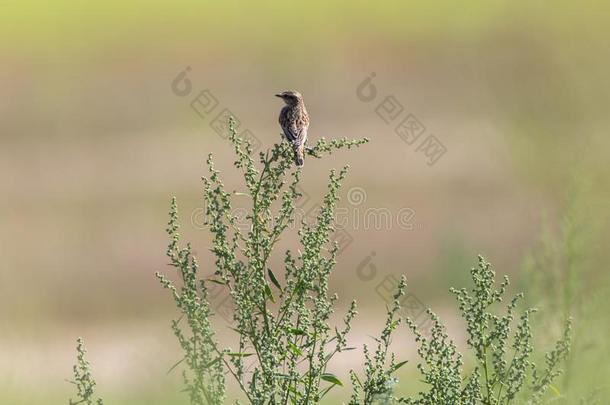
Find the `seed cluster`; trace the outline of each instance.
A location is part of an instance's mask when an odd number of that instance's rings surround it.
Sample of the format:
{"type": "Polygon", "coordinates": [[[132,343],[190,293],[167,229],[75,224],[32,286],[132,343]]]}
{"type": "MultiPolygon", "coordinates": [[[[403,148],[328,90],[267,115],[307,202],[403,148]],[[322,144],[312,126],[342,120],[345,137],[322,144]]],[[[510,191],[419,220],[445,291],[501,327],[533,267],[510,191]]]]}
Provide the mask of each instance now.
{"type": "Polygon", "coordinates": [[[84,342],[82,338],[77,338],[77,363],[73,367],[73,372],[74,380],[68,381],[76,386],[77,390],[77,400],[69,400],[70,405],[84,404],[89,405],[103,405],[102,399],[95,399],[94,396],[96,384],[91,372],[90,364],[85,358],[86,350],[84,346],[84,342]]]}

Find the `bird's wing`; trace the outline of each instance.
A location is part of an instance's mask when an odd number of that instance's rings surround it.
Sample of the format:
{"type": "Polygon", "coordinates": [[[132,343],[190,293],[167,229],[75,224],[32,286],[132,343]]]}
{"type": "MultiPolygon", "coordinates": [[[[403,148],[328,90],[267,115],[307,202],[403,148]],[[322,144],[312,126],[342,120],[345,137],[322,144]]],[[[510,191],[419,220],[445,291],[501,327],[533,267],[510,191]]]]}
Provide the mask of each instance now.
{"type": "Polygon", "coordinates": [[[285,109],[280,116],[280,123],[285,135],[292,144],[297,145],[301,145],[306,140],[309,123],[309,119],[306,113],[298,112],[297,111],[294,117],[290,116],[295,112],[285,109]]]}

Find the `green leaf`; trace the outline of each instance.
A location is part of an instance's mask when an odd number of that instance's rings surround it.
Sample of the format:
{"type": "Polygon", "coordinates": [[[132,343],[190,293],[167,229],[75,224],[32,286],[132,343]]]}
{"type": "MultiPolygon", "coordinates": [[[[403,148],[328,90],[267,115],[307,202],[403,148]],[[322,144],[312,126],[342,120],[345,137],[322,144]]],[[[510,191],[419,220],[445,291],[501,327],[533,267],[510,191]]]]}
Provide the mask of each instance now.
{"type": "Polygon", "coordinates": [[[223,281],[215,279],[206,279],[205,281],[211,282],[217,284],[221,285],[225,285],[227,284],[223,281]]]}
{"type": "Polygon", "coordinates": [[[328,373],[324,373],[321,375],[321,379],[328,382],[341,386],[343,386],[343,384],[334,374],[328,373]]]}
{"type": "Polygon", "coordinates": [[[356,373],[353,373],[353,376],[355,380],[360,387],[363,387],[363,385],[358,376],[356,373]]]}
{"type": "Polygon", "coordinates": [[[388,328],[389,331],[394,331],[398,324],[398,322],[399,321],[395,320],[392,322],[391,323],[388,328]]]}
{"type": "Polygon", "coordinates": [[[275,299],[270,288],[268,284],[265,284],[265,292],[272,302],[275,303],[275,299]]]}
{"type": "Polygon", "coordinates": [[[206,368],[208,368],[220,361],[222,358],[222,356],[220,356],[208,363],[203,366],[204,370],[206,368]]]}
{"type": "Polygon", "coordinates": [[[403,361],[396,364],[391,368],[390,373],[394,372],[401,367],[407,363],[409,362],[407,361],[403,361]]]}
{"type": "Polygon", "coordinates": [[[302,336],[307,335],[306,331],[305,331],[301,329],[290,328],[289,331],[291,334],[298,335],[302,336]]]}
{"type": "Polygon", "coordinates": [[[276,277],[271,269],[268,269],[268,274],[271,281],[281,292],[282,290],[282,289],[276,277]]]}
{"type": "Polygon", "coordinates": [[[302,351],[295,345],[289,341],[288,346],[291,350],[294,353],[298,356],[300,356],[302,355],[302,351]]]}
{"type": "Polygon", "coordinates": [[[552,384],[549,384],[550,389],[551,389],[556,396],[560,397],[561,395],[561,393],[557,387],[552,384]]]}
{"type": "Polygon", "coordinates": [[[321,398],[325,397],[328,392],[335,387],[337,387],[337,385],[335,384],[328,386],[320,395],[320,399],[321,398]]]}
{"type": "Polygon", "coordinates": [[[292,379],[292,376],[288,374],[282,373],[275,373],[274,375],[279,378],[284,379],[292,379]]]}
{"type": "Polygon", "coordinates": [[[295,288],[294,292],[297,296],[298,295],[302,294],[305,290],[305,289],[304,285],[302,281],[299,281],[299,282],[295,288]]]}
{"type": "Polygon", "coordinates": [[[184,357],[172,366],[167,372],[167,374],[171,373],[174,369],[186,359],[186,356],[184,356],[184,357]]]}
{"type": "Polygon", "coordinates": [[[234,352],[233,352],[229,352],[231,353],[226,353],[230,356],[235,357],[248,357],[253,355],[253,353],[234,352]]]}

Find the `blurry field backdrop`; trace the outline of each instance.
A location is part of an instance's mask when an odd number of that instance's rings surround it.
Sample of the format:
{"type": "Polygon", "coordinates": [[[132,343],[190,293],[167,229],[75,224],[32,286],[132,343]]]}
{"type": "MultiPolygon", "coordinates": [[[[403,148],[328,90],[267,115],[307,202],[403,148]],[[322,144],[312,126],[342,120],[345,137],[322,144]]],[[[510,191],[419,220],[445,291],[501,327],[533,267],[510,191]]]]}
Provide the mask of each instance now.
{"type": "MultiPolygon", "coordinates": [[[[230,146],[209,124],[226,107],[266,148],[280,139],[277,117],[281,104],[274,93],[293,88],[302,91],[311,116],[310,139],[369,136],[371,144],[322,162],[307,159],[304,172],[305,210],[313,207],[324,191],[328,169],[351,164],[339,206],[352,214],[346,229],[353,240],[341,253],[331,284],[344,308],[353,296],[361,305],[351,343],[359,346],[380,330],[385,303],[373,290],[386,276],[406,274],[410,291],[440,314],[461,347],[465,342],[448,288],[464,286],[480,252],[502,273],[511,274],[514,290],[524,290],[530,303],[541,308],[536,324],[541,346],[558,337],[558,326],[569,312],[575,319],[574,353],[558,389],[568,403],[608,397],[608,264],[610,260],[608,216],[610,179],[610,4],[600,1],[306,1],[176,1],[2,1],[0,9],[0,404],[67,403],[76,336],[84,336],[101,395],[109,405],[186,403],[177,371],[166,373],[180,356],[168,322],[176,314],[171,300],[154,277],[155,270],[168,271],[165,257],[167,212],[171,195],[178,196],[185,238],[193,242],[205,272],[213,272],[208,235],[198,224],[197,209],[201,207],[200,179],[207,154],[213,151],[228,185],[239,187],[230,146]],[[403,141],[375,110],[385,96],[393,96],[404,108],[401,118],[411,114],[446,147],[446,153],[431,167],[423,153],[403,141]],[[411,229],[395,226],[367,230],[352,219],[367,209],[385,209],[394,215],[406,207],[414,212],[411,229]],[[193,98],[207,88],[220,103],[211,115],[202,118],[189,106],[193,98]],[[357,98],[357,86],[373,72],[378,97],[369,103],[357,98]],[[192,90],[188,96],[175,95],[171,81],[188,66],[192,90]],[[361,193],[357,204],[347,198],[351,189],[361,193]],[[373,278],[358,276],[364,265],[373,278]]],[[[401,371],[405,382],[415,373],[415,345],[406,332],[393,345],[410,364],[401,371]]],[[[344,377],[349,367],[358,367],[359,357],[349,355],[334,367],[344,377]]],[[[286,247],[297,242],[295,230],[284,243],[286,247]]],[[[402,384],[399,390],[412,391],[418,387],[402,384]]],[[[219,317],[218,328],[225,331],[227,323],[219,317]]]]}

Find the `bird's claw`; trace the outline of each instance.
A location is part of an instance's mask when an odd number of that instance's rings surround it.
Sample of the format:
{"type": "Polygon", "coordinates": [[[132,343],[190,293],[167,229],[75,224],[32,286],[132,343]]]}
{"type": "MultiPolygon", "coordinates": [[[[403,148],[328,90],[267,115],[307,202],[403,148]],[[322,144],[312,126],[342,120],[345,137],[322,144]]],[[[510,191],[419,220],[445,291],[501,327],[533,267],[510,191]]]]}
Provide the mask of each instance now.
{"type": "Polygon", "coordinates": [[[308,154],[313,156],[317,158],[320,158],[320,156],[316,154],[316,152],[315,148],[309,147],[306,146],[304,149],[308,154]]]}

